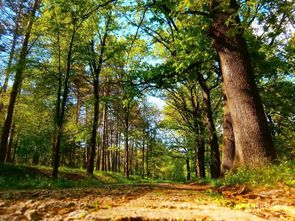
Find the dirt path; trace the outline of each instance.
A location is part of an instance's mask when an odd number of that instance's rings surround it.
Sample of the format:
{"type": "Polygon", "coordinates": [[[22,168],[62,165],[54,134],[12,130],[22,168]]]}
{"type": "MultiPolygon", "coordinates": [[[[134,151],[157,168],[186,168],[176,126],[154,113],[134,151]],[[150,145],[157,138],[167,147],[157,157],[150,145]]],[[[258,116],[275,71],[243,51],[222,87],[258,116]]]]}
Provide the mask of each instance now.
{"type": "Polygon", "coordinates": [[[295,220],[295,201],[294,192],[282,193],[283,190],[262,191],[258,194],[251,191],[244,187],[240,187],[235,189],[213,189],[207,186],[198,185],[164,184],[148,184],[135,186],[113,185],[98,188],[51,190],[18,191],[10,192],[0,192],[0,220],[46,220],[50,221],[73,220],[250,220],[295,220]]]}

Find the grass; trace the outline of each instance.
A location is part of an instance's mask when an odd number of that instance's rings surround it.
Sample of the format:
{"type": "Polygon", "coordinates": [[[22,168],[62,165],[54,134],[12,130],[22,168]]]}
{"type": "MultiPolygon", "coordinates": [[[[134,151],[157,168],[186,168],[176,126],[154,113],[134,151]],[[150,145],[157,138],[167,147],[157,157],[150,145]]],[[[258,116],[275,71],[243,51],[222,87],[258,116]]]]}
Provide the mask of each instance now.
{"type": "Polygon", "coordinates": [[[241,168],[234,173],[229,173],[224,177],[220,179],[206,179],[199,181],[202,183],[208,183],[214,186],[230,186],[244,184],[254,188],[257,187],[261,187],[272,188],[282,184],[292,187],[295,187],[295,161],[284,161],[277,164],[273,165],[266,166],[262,168],[253,169],[241,168]]]}
{"type": "Polygon", "coordinates": [[[36,167],[15,165],[6,164],[0,166],[0,190],[10,190],[33,189],[58,189],[62,188],[85,187],[92,187],[99,186],[107,184],[126,184],[149,183],[154,183],[161,182],[158,180],[148,180],[142,179],[138,176],[132,176],[128,179],[123,175],[119,173],[109,172],[95,172],[94,176],[90,177],[86,175],[85,171],[81,169],[74,169],[70,168],[60,167],[59,172],[59,178],[54,181],[51,177],[51,167],[37,166],[36,167]]]}
{"type": "MultiPolygon", "coordinates": [[[[161,183],[165,182],[170,183],[171,181],[164,180],[143,179],[139,176],[132,176],[128,179],[123,175],[119,173],[107,172],[95,172],[93,177],[86,176],[85,171],[81,169],[76,169],[60,167],[59,171],[59,179],[55,180],[51,179],[51,168],[42,166],[33,167],[23,166],[19,166],[7,164],[7,165],[0,165],[0,190],[29,189],[53,189],[79,187],[93,187],[108,184],[128,184],[130,185],[142,183],[161,183]]],[[[234,173],[227,174],[224,178],[218,179],[213,179],[207,178],[197,181],[200,183],[206,183],[216,187],[223,186],[230,186],[244,184],[253,188],[262,186],[271,188],[281,184],[295,187],[295,161],[285,161],[275,165],[271,165],[263,168],[254,169],[250,170],[245,168],[240,169],[234,173]]]]}

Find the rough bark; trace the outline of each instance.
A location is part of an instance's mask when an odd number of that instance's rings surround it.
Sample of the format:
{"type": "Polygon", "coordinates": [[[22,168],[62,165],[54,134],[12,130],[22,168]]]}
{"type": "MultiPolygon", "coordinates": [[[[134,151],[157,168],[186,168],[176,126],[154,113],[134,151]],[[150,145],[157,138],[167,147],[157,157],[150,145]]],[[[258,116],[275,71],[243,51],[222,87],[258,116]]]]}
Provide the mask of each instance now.
{"type": "Polygon", "coordinates": [[[228,107],[226,97],[224,93],[224,105],[223,122],[222,127],[223,125],[223,135],[222,154],[221,173],[223,175],[232,168],[235,156],[235,145],[234,134],[233,130],[232,121],[228,107]]]}
{"type": "Polygon", "coordinates": [[[20,89],[23,78],[23,72],[25,69],[28,51],[28,47],[29,41],[31,34],[32,27],[35,19],[35,15],[37,10],[39,6],[39,0],[35,0],[34,3],[32,10],[30,14],[30,18],[26,29],[26,33],[23,42],[19,58],[17,65],[15,77],[11,93],[6,118],[4,124],[2,133],[1,137],[0,156],[0,163],[4,163],[6,155],[8,140],[9,135],[11,127],[16,100],[19,89],[20,89]]]}
{"type": "Polygon", "coordinates": [[[222,0],[213,0],[212,8],[213,22],[210,33],[214,40],[213,44],[218,54],[220,59],[225,91],[232,121],[235,138],[236,151],[235,152],[234,167],[244,166],[255,167],[265,164],[271,160],[275,159],[276,155],[270,132],[267,123],[262,104],[255,81],[254,76],[246,43],[241,28],[234,28],[241,24],[237,15],[235,21],[227,25],[228,21],[238,11],[238,6],[236,0],[231,0],[229,4],[222,0]]]}

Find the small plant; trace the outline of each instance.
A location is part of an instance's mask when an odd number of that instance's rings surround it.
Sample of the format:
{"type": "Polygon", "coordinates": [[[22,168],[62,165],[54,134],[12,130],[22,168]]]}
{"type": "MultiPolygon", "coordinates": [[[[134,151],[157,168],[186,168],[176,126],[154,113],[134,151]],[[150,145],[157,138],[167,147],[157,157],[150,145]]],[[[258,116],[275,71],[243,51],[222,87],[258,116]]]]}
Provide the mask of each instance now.
{"type": "Polygon", "coordinates": [[[93,206],[96,210],[100,209],[100,202],[99,201],[95,201],[93,204],[93,206]]]}
{"type": "Polygon", "coordinates": [[[295,188],[295,161],[283,161],[278,164],[266,166],[266,167],[254,169],[241,168],[234,173],[230,172],[224,178],[217,180],[206,180],[214,186],[230,186],[242,184],[246,184],[252,187],[262,186],[269,187],[273,187],[279,184],[283,184],[288,185],[295,188]]]}

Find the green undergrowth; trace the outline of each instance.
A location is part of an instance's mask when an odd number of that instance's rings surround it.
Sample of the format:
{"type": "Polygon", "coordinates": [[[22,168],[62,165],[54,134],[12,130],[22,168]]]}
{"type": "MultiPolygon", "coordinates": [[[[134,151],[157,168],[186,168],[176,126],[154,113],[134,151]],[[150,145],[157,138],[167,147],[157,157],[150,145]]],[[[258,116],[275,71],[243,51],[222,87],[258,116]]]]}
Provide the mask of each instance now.
{"type": "Polygon", "coordinates": [[[138,176],[130,176],[129,180],[122,173],[106,172],[95,172],[93,176],[86,176],[85,170],[60,167],[59,172],[59,178],[54,180],[52,179],[51,174],[52,170],[50,167],[30,166],[19,166],[7,164],[8,165],[0,165],[0,190],[10,190],[33,189],[57,189],[62,188],[85,187],[93,187],[100,186],[108,184],[127,184],[129,185],[141,183],[152,183],[163,182],[162,180],[142,179],[138,176]]]}
{"type": "Polygon", "coordinates": [[[295,161],[284,161],[277,164],[273,165],[266,166],[262,168],[253,169],[241,168],[233,173],[229,173],[224,177],[220,179],[206,179],[199,181],[202,183],[208,183],[212,185],[217,187],[224,186],[231,186],[245,184],[250,187],[260,187],[273,188],[279,185],[285,185],[295,187],[295,161]]]}

